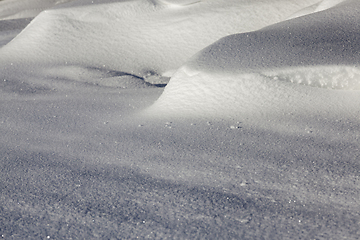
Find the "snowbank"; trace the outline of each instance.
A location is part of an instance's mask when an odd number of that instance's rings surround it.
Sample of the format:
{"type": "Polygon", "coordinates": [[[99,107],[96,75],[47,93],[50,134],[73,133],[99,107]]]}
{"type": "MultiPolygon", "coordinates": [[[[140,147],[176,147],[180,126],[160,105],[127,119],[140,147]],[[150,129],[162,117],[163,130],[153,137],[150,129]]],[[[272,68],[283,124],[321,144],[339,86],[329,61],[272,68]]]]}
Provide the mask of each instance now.
{"type": "Polygon", "coordinates": [[[359,112],[360,66],[360,29],[358,24],[360,20],[360,3],[350,0],[327,10],[282,22],[253,32],[232,35],[221,39],[198,53],[174,74],[162,95],[150,110],[152,114],[182,116],[188,114],[197,116],[210,115],[219,117],[234,116],[245,116],[254,115],[258,117],[282,119],[289,115],[295,115],[299,118],[309,118],[319,115],[323,118],[330,117],[350,117],[359,112]]]}
{"type": "MultiPolygon", "coordinates": [[[[1,57],[0,61],[1,73],[9,78],[16,72],[16,77],[22,76],[19,71],[23,72],[23,78],[28,79],[30,75],[38,79],[47,75],[42,70],[61,66],[65,72],[66,66],[82,67],[84,72],[90,68],[104,69],[104,71],[113,70],[143,78],[163,75],[168,77],[190,57],[198,51],[222,37],[234,33],[252,31],[282,20],[303,7],[312,4],[316,0],[310,0],[299,2],[294,0],[288,1],[285,5],[283,0],[271,1],[241,1],[233,0],[224,2],[215,0],[199,1],[160,1],[156,0],[116,1],[109,1],[105,4],[100,1],[82,0],[59,5],[55,8],[43,12],[34,19],[28,27],[11,42],[0,50],[1,57]]],[[[69,67],[69,75],[74,75],[69,67]]],[[[88,79],[90,83],[96,79],[88,79]]]]}

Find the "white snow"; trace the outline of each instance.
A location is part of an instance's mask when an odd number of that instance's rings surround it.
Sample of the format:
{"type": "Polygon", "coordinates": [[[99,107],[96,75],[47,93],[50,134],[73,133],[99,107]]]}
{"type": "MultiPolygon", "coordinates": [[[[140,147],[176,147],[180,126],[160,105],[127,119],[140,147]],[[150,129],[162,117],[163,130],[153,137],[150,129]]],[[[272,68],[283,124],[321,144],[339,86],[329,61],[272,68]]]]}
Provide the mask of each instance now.
{"type": "Polygon", "coordinates": [[[314,12],[317,12],[325,10],[333,7],[343,2],[346,2],[346,0],[325,0],[321,1],[317,7],[314,12]]]}
{"type": "Polygon", "coordinates": [[[73,6],[76,2],[71,2],[43,12],[33,20],[31,24],[9,44],[1,49],[1,65],[11,62],[15,66],[7,70],[3,69],[2,73],[22,70],[26,76],[32,75],[41,71],[40,69],[56,66],[78,65],[119,71],[140,77],[146,77],[150,75],[164,75],[168,77],[190,57],[198,51],[220,38],[229,34],[254,30],[282,20],[302,7],[316,1],[310,0],[300,2],[293,0],[285,4],[281,1],[242,1],[234,0],[224,2],[215,0],[199,1],[189,4],[185,1],[170,1],[168,5],[163,1],[136,0],[130,1],[111,2],[107,4],[84,1],[82,6],[73,6]]]}
{"type": "Polygon", "coordinates": [[[289,17],[289,19],[298,17],[313,13],[325,10],[333,7],[341,3],[347,1],[345,0],[322,0],[324,1],[320,1],[315,4],[311,5],[300,10],[289,17]]]}
{"type": "Polygon", "coordinates": [[[307,115],[312,111],[329,109],[336,114],[351,115],[359,110],[359,92],[349,92],[349,90],[360,90],[359,66],[360,60],[359,50],[360,30],[358,26],[360,4],[356,1],[349,1],[344,4],[316,14],[308,15],[279,23],[253,32],[231,35],[223,38],[199,52],[177,71],[173,77],[160,98],[153,107],[155,114],[174,114],[184,116],[188,111],[198,115],[210,113],[217,115],[221,112],[221,116],[244,116],[248,112],[274,116],[279,109],[280,119],[284,113],[302,111],[307,115]],[[345,91],[333,92],[337,89],[345,91]]]}
{"type": "Polygon", "coordinates": [[[4,1],[0,1],[0,19],[12,19],[27,18],[34,17],[44,10],[45,10],[56,5],[72,1],[74,0],[28,0],[24,1],[14,0],[2,0],[4,1]]]}
{"type": "Polygon", "coordinates": [[[105,0],[43,1],[2,0],[0,4],[0,79],[0,222],[0,236],[5,239],[222,239],[357,239],[360,234],[360,146],[360,72],[359,68],[360,4],[357,0],[306,0],[105,0]]]}

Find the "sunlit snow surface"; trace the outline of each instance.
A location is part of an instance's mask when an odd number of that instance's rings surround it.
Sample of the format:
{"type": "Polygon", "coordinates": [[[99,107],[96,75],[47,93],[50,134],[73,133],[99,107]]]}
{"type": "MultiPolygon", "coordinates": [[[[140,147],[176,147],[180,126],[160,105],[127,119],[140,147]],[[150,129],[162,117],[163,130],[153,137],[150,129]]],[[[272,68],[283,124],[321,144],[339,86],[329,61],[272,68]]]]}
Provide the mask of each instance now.
{"type": "Polygon", "coordinates": [[[53,9],[19,18],[27,7],[19,0],[2,0],[1,5],[9,7],[8,13],[0,12],[7,20],[0,21],[0,159],[0,236],[4,239],[144,239],[358,239],[360,235],[360,163],[359,140],[360,134],[359,21],[360,4],[356,1],[231,1],[154,0],[150,1],[32,1],[35,7],[57,6],[53,9]]]}
{"type": "Polygon", "coordinates": [[[193,57],[174,74],[164,93],[154,106],[155,110],[167,114],[183,115],[191,111],[195,114],[202,115],[211,112],[218,116],[220,112],[226,115],[244,115],[248,112],[269,113],[273,114],[280,108],[283,112],[300,111],[307,111],[315,106],[315,112],[324,109],[330,114],[337,114],[343,110],[348,111],[343,113],[351,116],[358,111],[359,105],[360,75],[360,57],[359,52],[360,30],[358,26],[360,19],[360,4],[356,1],[346,1],[327,10],[278,23],[256,31],[231,35],[223,38],[200,51],[193,57]],[[334,90],[342,90],[335,94],[334,90]]]}
{"type": "Polygon", "coordinates": [[[0,70],[11,77],[15,70],[17,79],[22,75],[27,79],[31,76],[39,79],[45,74],[41,71],[53,70],[53,67],[62,67],[73,66],[82,67],[84,72],[89,68],[96,68],[104,71],[113,70],[144,78],[151,76],[164,75],[168,77],[190,57],[198,51],[222,37],[230,34],[254,30],[285,19],[294,12],[315,1],[307,0],[300,3],[296,0],[289,0],[286,5],[281,0],[271,1],[240,1],[236,0],[220,1],[216,0],[196,1],[162,1],[154,0],[118,1],[110,1],[106,4],[100,1],[81,0],[70,2],[40,13],[25,30],[10,43],[1,49],[0,70]]]}

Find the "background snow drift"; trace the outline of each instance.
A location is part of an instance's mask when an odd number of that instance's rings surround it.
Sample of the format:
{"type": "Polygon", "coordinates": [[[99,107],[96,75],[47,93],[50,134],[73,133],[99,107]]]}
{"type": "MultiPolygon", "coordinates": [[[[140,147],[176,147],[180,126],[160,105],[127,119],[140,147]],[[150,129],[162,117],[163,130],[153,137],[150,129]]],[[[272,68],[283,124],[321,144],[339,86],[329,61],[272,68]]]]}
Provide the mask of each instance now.
{"type": "Polygon", "coordinates": [[[359,127],[359,18],[360,4],[353,0],[296,1],[286,0],[252,1],[132,0],[28,1],[28,5],[18,0],[2,0],[0,4],[0,141],[0,236],[5,239],[66,239],[70,238],[105,239],[163,238],[180,239],[358,239],[360,235],[359,194],[360,178],[359,127]]]}

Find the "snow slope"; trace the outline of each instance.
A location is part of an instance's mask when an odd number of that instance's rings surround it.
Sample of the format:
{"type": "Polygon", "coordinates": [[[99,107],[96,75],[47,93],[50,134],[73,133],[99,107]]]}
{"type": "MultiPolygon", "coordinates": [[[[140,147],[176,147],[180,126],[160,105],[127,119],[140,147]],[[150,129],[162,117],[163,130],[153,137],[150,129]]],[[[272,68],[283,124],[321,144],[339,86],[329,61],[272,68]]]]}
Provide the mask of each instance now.
{"type": "MultiPolygon", "coordinates": [[[[51,72],[53,76],[61,73],[54,73],[59,66],[63,75],[67,66],[76,66],[84,72],[94,68],[105,72],[109,70],[138,77],[147,78],[160,75],[171,76],[174,71],[190,57],[198,51],[222,37],[234,33],[255,30],[284,19],[299,9],[317,1],[309,0],[300,2],[295,0],[287,1],[284,5],[284,0],[270,1],[239,1],[235,0],[223,2],[214,0],[200,1],[151,1],[147,0],[125,1],[109,1],[105,4],[99,1],[82,0],[59,5],[53,9],[45,11],[38,15],[26,29],[10,43],[1,49],[1,73],[11,76],[12,72],[23,71],[26,79],[31,75],[39,75],[34,77],[39,78],[51,72]]],[[[80,80],[73,75],[80,75],[70,69],[68,79],[80,80]]],[[[91,82],[91,78],[85,80],[91,82]]],[[[21,75],[17,73],[17,78],[21,75]]]]}
{"type": "MultiPolygon", "coordinates": [[[[0,50],[0,195],[0,237],[5,239],[251,239],[358,239],[360,235],[360,181],[358,59],[358,1],[284,1],[167,0],[155,1],[79,0],[62,4],[41,13],[25,28],[30,19],[4,20],[0,22],[0,35],[3,46],[0,50]],[[159,82],[164,75],[172,78],[165,88],[147,82],[159,82]],[[301,19],[292,17],[305,14],[301,19]],[[8,43],[23,28],[22,32],[8,43]]],[[[19,11],[20,1],[4,0],[3,3],[16,3],[9,13],[19,11]]]]}
{"type": "Polygon", "coordinates": [[[65,3],[74,0],[29,0],[25,1],[13,0],[4,0],[0,2],[0,19],[12,19],[27,18],[34,17],[44,10],[45,10],[59,4],[65,3]]]}
{"type": "MultiPolygon", "coordinates": [[[[320,114],[325,118],[331,117],[338,118],[358,118],[359,110],[360,70],[359,66],[360,60],[359,50],[360,30],[358,26],[360,7],[359,1],[345,1],[344,3],[321,12],[282,22],[257,31],[227,36],[200,51],[176,72],[160,98],[153,107],[156,114],[173,114],[177,116],[189,114],[201,115],[210,114],[221,117],[253,115],[274,118],[283,118],[287,114],[295,115],[299,118],[309,117],[313,119],[312,113],[320,114]]],[[[320,4],[324,8],[327,4],[320,4]]]]}

